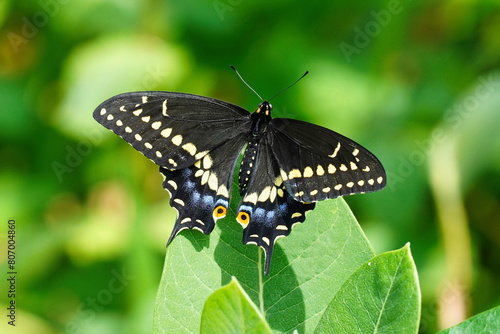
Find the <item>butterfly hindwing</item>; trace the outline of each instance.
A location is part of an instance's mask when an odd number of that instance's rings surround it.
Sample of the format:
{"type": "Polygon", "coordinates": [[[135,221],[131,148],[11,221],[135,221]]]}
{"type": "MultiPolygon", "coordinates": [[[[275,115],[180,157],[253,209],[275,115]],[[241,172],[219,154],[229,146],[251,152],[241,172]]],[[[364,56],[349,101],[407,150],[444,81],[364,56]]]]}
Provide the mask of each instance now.
{"type": "Polygon", "coordinates": [[[102,103],[94,112],[94,118],[100,123],[120,136],[155,163],[168,169],[182,169],[192,165],[211,150],[228,141],[243,132],[248,131],[250,114],[245,110],[237,106],[223,101],[195,95],[180,93],[148,91],[120,94],[102,103]]]}
{"type": "Polygon", "coordinates": [[[358,193],[370,192],[382,189],[386,184],[386,175],[381,163],[373,154],[357,143],[335,132],[313,124],[291,119],[273,119],[268,125],[268,134],[273,154],[277,161],[286,188],[295,199],[304,202],[313,202],[336,197],[358,193]]]}
{"type": "MultiPolygon", "coordinates": [[[[277,165],[274,159],[268,142],[264,137],[258,145],[254,168],[245,193],[239,205],[237,212],[237,220],[243,227],[243,243],[248,244],[253,243],[263,248],[265,252],[265,274],[268,274],[274,245],[277,238],[289,235],[293,225],[304,221],[306,212],[314,208],[314,203],[304,203],[296,201],[285,188],[277,165]]],[[[242,165],[246,164],[242,160],[242,165]]]]}
{"type": "Polygon", "coordinates": [[[211,151],[193,165],[180,170],[170,170],[160,166],[160,171],[165,177],[163,184],[164,188],[170,193],[170,204],[178,213],[175,225],[168,242],[168,245],[182,229],[197,229],[208,235],[213,230],[216,220],[224,217],[228,211],[231,194],[231,187],[234,169],[241,151],[245,143],[245,137],[241,135],[211,151]]]}

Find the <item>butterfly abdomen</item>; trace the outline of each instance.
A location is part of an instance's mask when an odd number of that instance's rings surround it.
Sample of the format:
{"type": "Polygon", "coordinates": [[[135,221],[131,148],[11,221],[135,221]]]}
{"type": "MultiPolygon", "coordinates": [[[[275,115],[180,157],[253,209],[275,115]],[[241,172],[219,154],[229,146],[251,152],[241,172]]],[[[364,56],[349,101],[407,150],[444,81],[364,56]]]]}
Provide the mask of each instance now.
{"type": "Polygon", "coordinates": [[[240,164],[239,175],[239,189],[240,195],[243,195],[246,191],[250,182],[252,177],[252,173],[254,169],[256,164],[258,144],[259,140],[256,138],[252,138],[247,144],[246,148],[245,148],[242,160],[240,164]]]}

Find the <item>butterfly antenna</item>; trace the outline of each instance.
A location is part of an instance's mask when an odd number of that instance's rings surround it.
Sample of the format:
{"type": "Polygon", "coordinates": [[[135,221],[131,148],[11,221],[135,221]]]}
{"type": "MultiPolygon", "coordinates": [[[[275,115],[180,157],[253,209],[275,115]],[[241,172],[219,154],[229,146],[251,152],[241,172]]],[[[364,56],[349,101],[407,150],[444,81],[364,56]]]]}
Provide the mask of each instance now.
{"type": "Polygon", "coordinates": [[[299,81],[306,76],[309,72],[310,71],[306,71],[302,76],[290,85],[273,96],[267,101],[269,102],[274,98],[280,94],[287,90],[293,86],[299,81]]]}
{"type": "Polygon", "coordinates": [[[264,101],[258,93],[246,82],[235,68],[233,65],[230,65],[230,66],[236,73],[239,77],[244,83],[247,87],[251,89],[261,100],[262,101],[264,101]]]}

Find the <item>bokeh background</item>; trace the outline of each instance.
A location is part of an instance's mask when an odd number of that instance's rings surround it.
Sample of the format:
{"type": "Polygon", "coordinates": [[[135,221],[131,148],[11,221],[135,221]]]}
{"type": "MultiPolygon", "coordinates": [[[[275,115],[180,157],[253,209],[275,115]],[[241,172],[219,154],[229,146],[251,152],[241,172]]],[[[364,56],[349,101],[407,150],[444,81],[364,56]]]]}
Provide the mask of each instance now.
{"type": "MultiPolygon", "coordinates": [[[[327,1],[197,0],[171,1],[3,0],[0,4],[0,201],[1,215],[0,264],[3,278],[7,270],[7,220],[15,219],[17,226],[17,326],[13,332],[2,312],[1,333],[151,333],[154,300],[161,273],[166,242],[175,217],[156,166],[115,135],[104,130],[90,115],[96,106],[106,98],[122,92],[140,90],[181,91],[223,99],[253,110],[260,101],[228,67],[231,63],[264,98],[272,96],[308,70],[310,74],[290,90],[273,100],[274,116],[306,120],[336,130],[366,146],[380,158],[388,172],[388,187],[382,192],[346,198],[378,254],[410,243],[419,273],[422,295],[421,333],[430,333],[500,304],[500,133],[500,4],[499,0],[453,1],[327,1]]],[[[4,310],[8,302],[6,280],[1,278],[0,308],[4,310]]]]}

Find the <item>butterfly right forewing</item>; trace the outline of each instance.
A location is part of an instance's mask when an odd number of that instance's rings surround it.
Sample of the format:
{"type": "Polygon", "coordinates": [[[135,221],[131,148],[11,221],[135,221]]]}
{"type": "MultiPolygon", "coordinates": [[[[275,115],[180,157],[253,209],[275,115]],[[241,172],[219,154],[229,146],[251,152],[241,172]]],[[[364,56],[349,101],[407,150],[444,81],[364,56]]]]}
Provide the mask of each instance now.
{"type": "Polygon", "coordinates": [[[304,202],[313,202],[352,194],[377,191],[385,187],[386,183],[386,175],[382,164],[371,152],[352,140],[328,129],[310,123],[289,119],[273,119],[268,127],[272,150],[280,168],[280,173],[286,188],[295,199],[304,202]]]}

